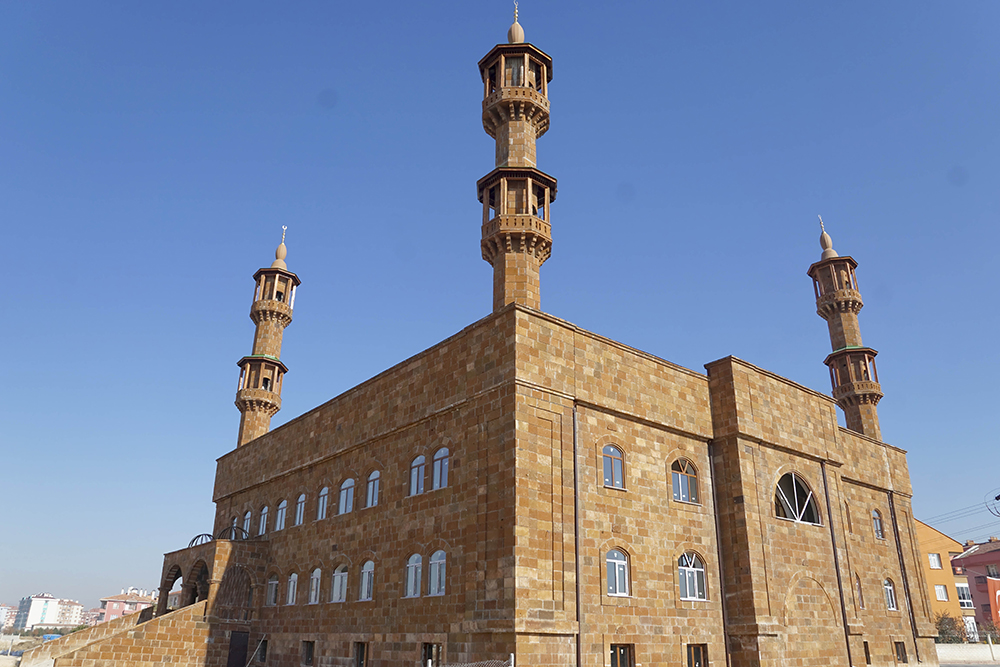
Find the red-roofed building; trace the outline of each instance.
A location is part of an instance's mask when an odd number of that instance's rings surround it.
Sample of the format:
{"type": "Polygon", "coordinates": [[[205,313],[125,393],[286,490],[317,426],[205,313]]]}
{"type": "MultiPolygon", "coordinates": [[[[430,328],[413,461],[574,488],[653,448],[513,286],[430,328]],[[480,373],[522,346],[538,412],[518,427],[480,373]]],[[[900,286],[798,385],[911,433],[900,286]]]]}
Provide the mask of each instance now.
{"type": "Polygon", "coordinates": [[[953,559],[951,564],[964,568],[969,582],[977,619],[980,624],[1000,627],[1000,600],[996,599],[996,594],[1000,589],[1000,539],[991,536],[987,542],[978,544],[967,541],[965,552],[953,559]]]}
{"type": "Polygon", "coordinates": [[[101,599],[100,615],[97,622],[109,621],[141,610],[154,605],[157,597],[147,590],[131,587],[127,589],[123,589],[121,594],[106,597],[101,599]]]}

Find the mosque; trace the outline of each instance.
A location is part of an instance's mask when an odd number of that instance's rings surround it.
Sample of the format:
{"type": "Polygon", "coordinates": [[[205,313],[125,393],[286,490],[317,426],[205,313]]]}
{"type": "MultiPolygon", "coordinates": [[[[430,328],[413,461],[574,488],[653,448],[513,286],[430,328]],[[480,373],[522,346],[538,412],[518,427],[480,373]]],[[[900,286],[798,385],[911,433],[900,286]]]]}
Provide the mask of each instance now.
{"type": "Polygon", "coordinates": [[[256,328],[251,354],[241,358],[236,404],[242,415],[235,449],[218,459],[213,530],[165,556],[157,612],[126,617],[45,645],[25,657],[25,663],[63,666],[144,665],[411,667],[487,662],[560,667],[705,667],[894,665],[911,661],[935,665],[934,628],[917,548],[905,451],[881,441],[877,405],[882,395],[873,350],[862,343],[858,315],[863,305],[853,258],[839,255],[825,230],[820,237],[821,255],[809,268],[819,314],[829,325],[831,397],[731,356],[689,370],[540,311],[540,268],[551,254],[557,181],[536,164],[536,140],[548,131],[553,59],[528,41],[515,17],[506,42],[495,46],[480,60],[484,130],[496,140],[495,168],[476,183],[482,210],[481,256],[493,266],[493,312],[462,331],[271,431],[287,369],[280,359],[283,331],[292,321],[299,278],[289,267],[284,237],[271,266],[257,270],[250,314],[256,328]],[[837,406],[844,411],[847,428],[837,426],[837,406]]]}

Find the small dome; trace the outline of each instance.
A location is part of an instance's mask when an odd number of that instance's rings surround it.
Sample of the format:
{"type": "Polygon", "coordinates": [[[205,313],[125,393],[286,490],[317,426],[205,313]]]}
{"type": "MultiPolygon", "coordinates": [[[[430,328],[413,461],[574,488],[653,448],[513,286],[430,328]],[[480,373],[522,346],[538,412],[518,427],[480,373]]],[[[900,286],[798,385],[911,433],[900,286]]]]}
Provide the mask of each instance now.
{"type": "Polygon", "coordinates": [[[824,260],[840,256],[833,248],[833,244],[832,239],[828,233],[824,230],[821,234],[820,239],[820,244],[823,251],[821,255],[821,260],[824,260]]]}
{"type": "Polygon", "coordinates": [[[270,268],[287,269],[287,266],[284,260],[287,255],[287,249],[284,240],[287,227],[283,226],[282,240],[275,252],[275,259],[270,268]]]}
{"type": "Polygon", "coordinates": [[[515,44],[523,43],[525,39],[524,31],[522,27],[518,22],[515,16],[515,20],[508,30],[508,43],[515,44]]]}

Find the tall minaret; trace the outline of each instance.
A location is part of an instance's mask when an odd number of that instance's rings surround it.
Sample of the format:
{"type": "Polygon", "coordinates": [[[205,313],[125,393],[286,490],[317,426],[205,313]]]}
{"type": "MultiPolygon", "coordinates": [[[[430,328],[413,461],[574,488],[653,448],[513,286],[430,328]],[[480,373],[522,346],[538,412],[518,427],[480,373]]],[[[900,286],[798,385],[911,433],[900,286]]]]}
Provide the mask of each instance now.
{"type": "Polygon", "coordinates": [[[830,369],[834,398],[845,413],[847,427],[851,430],[876,439],[881,439],[876,405],[882,397],[875,361],[876,350],[863,346],[857,316],[863,305],[855,273],[857,262],[849,256],[840,257],[834,249],[831,237],[827,234],[820,217],[821,227],[820,243],[822,250],[821,260],[809,267],[808,274],[813,279],[818,314],[827,321],[833,350],[824,362],[830,369]]]}
{"type": "Polygon", "coordinates": [[[275,253],[276,258],[270,268],[259,269],[254,275],[256,285],[250,316],[256,326],[252,354],[241,359],[238,364],[241,370],[235,404],[242,413],[238,439],[238,447],[268,432],[271,418],[280,410],[282,381],[287,369],[280,359],[283,330],[291,323],[296,290],[301,281],[295,274],[287,270],[285,259],[287,251],[284,241],[286,227],[283,227],[282,240],[275,253]]]}
{"type": "Polygon", "coordinates": [[[484,86],[483,123],[485,131],[496,140],[496,168],[477,182],[478,200],[483,203],[482,257],[494,267],[493,310],[498,310],[512,302],[535,308],[540,308],[540,266],[550,255],[552,247],[550,205],[556,195],[556,180],[536,168],[536,139],[547,131],[549,124],[548,82],[552,79],[552,60],[548,55],[524,41],[524,31],[517,21],[517,11],[515,2],[515,20],[508,32],[508,43],[496,45],[478,64],[484,86]]]}

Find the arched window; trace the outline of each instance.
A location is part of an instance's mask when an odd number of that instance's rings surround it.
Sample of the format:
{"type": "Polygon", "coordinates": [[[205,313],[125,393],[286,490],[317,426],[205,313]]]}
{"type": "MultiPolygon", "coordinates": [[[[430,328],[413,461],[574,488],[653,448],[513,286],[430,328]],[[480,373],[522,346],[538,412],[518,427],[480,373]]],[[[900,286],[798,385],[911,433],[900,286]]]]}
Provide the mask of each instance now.
{"type": "Polygon", "coordinates": [[[321,580],[321,570],[318,568],[312,571],[310,578],[308,604],[317,604],[319,601],[319,595],[321,580]]]}
{"type": "Polygon", "coordinates": [[[266,606],[273,606],[277,605],[279,580],[277,575],[273,574],[268,578],[266,591],[265,602],[266,606]]]}
{"type": "Polygon", "coordinates": [[[264,506],[261,511],[260,515],[259,528],[258,535],[263,535],[267,533],[268,506],[264,506]]]}
{"type": "Polygon", "coordinates": [[[855,579],[856,592],[858,603],[859,609],[865,609],[865,605],[864,598],[861,581],[859,576],[856,572],[855,579]]]}
{"type": "Polygon", "coordinates": [[[849,504],[845,501],[844,506],[845,504],[845,515],[847,530],[849,533],[853,533],[853,526],[852,521],[849,504]]]}
{"type": "Polygon", "coordinates": [[[897,610],[897,605],[893,581],[888,578],[884,580],[884,590],[887,608],[889,610],[897,610]]]}
{"type": "Polygon", "coordinates": [[[432,490],[435,490],[447,487],[448,483],[449,451],[447,448],[441,448],[433,455],[432,482],[432,490]]]}
{"type": "Polygon", "coordinates": [[[419,597],[421,589],[422,561],[422,557],[418,554],[413,554],[408,558],[406,569],[405,597],[419,597]]]}
{"type": "Polygon", "coordinates": [[[365,507],[369,508],[378,505],[379,499],[380,476],[380,472],[377,470],[370,473],[367,480],[366,497],[366,503],[365,507]]]}
{"type": "Polygon", "coordinates": [[[344,481],[340,487],[339,508],[338,513],[342,515],[350,512],[353,510],[354,500],[354,492],[355,482],[352,478],[344,481]]]}
{"type": "Polygon", "coordinates": [[[410,495],[412,496],[424,493],[425,461],[425,457],[421,454],[412,461],[410,469],[410,495]]]}
{"type": "Polygon", "coordinates": [[[613,596],[629,596],[629,583],[628,560],[626,554],[620,550],[616,549],[609,550],[606,558],[607,580],[607,594],[613,596]]]}
{"type": "Polygon", "coordinates": [[[884,526],[881,513],[878,509],[873,509],[872,514],[872,518],[874,534],[877,539],[885,539],[884,526]]]}
{"type": "Polygon", "coordinates": [[[801,478],[795,473],[787,473],[779,480],[776,490],[774,500],[776,516],[797,522],[819,525],[820,521],[819,515],[812,492],[801,478]]]}
{"type": "Polygon", "coordinates": [[[297,574],[294,573],[289,576],[287,585],[286,598],[286,605],[292,605],[296,604],[297,590],[297,574]]]}
{"type": "Polygon", "coordinates": [[[243,529],[245,533],[249,536],[252,520],[252,512],[248,510],[244,515],[243,522],[243,529]]]}
{"type": "Polygon", "coordinates": [[[306,497],[305,494],[301,494],[298,498],[296,503],[295,522],[294,526],[301,525],[304,520],[304,513],[306,497]]]}
{"type": "Polygon", "coordinates": [[[698,503],[698,484],[697,473],[693,465],[687,459],[678,459],[671,465],[671,476],[673,496],[674,500],[683,502],[698,503]]]}
{"type": "Polygon", "coordinates": [[[613,488],[624,489],[624,459],[622,451],[617,447],[613,445],[608,445],[603,448],[603,464],[604,486],[613,488]]]}
{"type": "Polygon", "coordinates": [[[235,529],[238,525],[238,521],[239,521],[238,517],[234,515],[231,520],[231,526],[235,529]]]}
{"type": "Polygon", "coordinates": [[[275,519],[275,531],[281,531],[285,526],[285,522],[287,510],[287,501],[283,500],[279,502],[275,519]]]}
{"type": "Polygon", "coordinates": [[[359,601],[367,601],[372,600],[374,584],[374,561],[366,561],[361,568],[361,576],[359,596],[359,601]]]}
{"type": "Polygon", "coordinates": [[[430,559],[430,578],[428,595],[433,596],[444,595],[446,588],[446,554],[442,549],[433,553],[430,559]]]}
{"type": "Polygon", "coordinates": [[[698,555],[692,552],[686,552],[678,560],[679,576],[680,600],[707,600],[707,595],[704,564],[698,555]]]}
{"type": "Polygon", "coordinates": [[[320,492],[318,497],[317,516],[317,520],[321,520],[326,518],[329,493],[329,487],[323,487],[320,492]]]}
{"type": "Polygon", "coordinates": [[[346,600],[348,579],[348,569],[346,563],[336,568],[332,577],[331,592],[331,602],[343,602],[346,600]]]}

